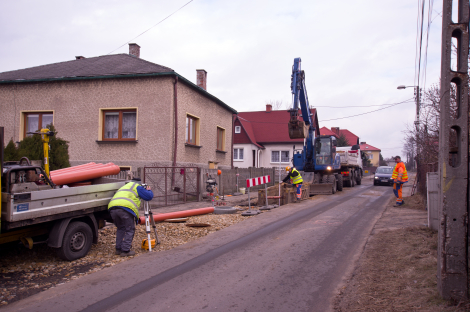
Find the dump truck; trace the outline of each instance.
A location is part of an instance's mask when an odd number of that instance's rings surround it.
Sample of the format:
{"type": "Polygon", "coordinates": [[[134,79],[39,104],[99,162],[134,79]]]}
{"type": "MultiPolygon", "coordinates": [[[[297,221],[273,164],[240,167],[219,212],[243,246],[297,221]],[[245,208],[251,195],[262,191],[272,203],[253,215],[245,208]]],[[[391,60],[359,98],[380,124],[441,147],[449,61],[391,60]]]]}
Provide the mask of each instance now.
{"type": "Polygon", "coordinates": [[[340,165],[341,163],[340,173],[343,178],[343,182],[344,186],[354,187],[354,184],[361,185],[363,174],[362,160],[360,146],[358,145],[352,145],[354,146],[338,147],[336,148],[336,152],[340,157],[340,165]]]}
{"type": "MultiPolygon", "coordinates": [[[[98,243],[98,229],[104,227],[106,220],[112,221],[107,209],[108,204],[118,189],[125,185],[126,180],[111,179],[103,177],[92,179],[86,185],[73,187],[59,186],[55,185],[41,166],[32,165],[28,158],[24,157],[18,162],[4,162],[0,158],[1,178],[1,203],[0,244],[11,243],[19,240],[27,247],[31,249],[35,243],[45,243],[56,250],[58,257],[70,261],[86,256],[93,243],[98,243]]],[[[0,127],[1,156],[3,154],[3,128],[0,127]]]]}

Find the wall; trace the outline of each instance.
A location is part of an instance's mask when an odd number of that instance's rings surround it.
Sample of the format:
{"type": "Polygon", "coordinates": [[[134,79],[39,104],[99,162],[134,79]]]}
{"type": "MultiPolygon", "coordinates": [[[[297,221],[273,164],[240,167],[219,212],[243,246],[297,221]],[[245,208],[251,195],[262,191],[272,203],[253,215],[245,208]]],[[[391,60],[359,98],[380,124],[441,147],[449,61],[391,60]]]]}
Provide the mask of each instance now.
{"type": "MultiPolygon", "coordinates": [[[[242,168],[246,168],[253,167],[253,150],[255,150],[255,156],[258,150],[256,146],[252,144],[234,144],[234,148],[243,148],[244,152],[244,157],[243,161],[239,161],[234,159],[233,164],[234,167],[242,168]]],[[[256,164],[257,166],[257,161],[256,164]]]]}
{"type": "MultiPolygon", "coordinates": [[[[282,166],[280,167],[292,166],[293,150],[293,145],[295,144],[273,144],[267,145],[266,143],[265,148],[265,149],[261,151],[260,156],[260,167],[277,167],[282,166]],[[289,161],[287,162],[281,162],[281,164],[280,165],[277,161],[276,163],[271,162],[271,151],[279,151],[277,150],[285,151],[289,151],[289,161]]],[[[296,149],[298,149],[302,148],[301,144],[297,144],[296,149]]]]}

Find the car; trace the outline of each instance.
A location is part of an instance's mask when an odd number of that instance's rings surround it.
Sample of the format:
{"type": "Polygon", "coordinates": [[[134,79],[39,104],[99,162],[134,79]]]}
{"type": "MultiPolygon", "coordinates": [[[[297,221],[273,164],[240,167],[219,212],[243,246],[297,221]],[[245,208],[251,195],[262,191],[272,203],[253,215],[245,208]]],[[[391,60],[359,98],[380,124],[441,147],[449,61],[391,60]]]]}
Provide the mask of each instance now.
{"type": "Polygon", "coordinates": [[[381,166],[377,168],[377,169],[374,176],[374,185],[379,185],[384,184],[389,185],[393,185],[392,172],[393,174],[393,167],[385,166],[381,166]]]}

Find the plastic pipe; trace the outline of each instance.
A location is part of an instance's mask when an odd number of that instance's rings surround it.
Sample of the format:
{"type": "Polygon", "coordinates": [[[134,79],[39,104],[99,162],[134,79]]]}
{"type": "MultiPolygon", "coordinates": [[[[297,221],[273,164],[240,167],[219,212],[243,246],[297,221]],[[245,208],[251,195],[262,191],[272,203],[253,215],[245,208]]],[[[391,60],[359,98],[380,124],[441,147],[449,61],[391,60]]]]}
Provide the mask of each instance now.
{"type": "MultiPolygon", "coordinates": [[[[192,216],[206,214],[215,212],[214,211],[214,207],[209,207],[205,208],[202,208],[189,210],[174,212],[167,213],[157,214],[153,216],[154,221],[158,222],[159,221],[163,221],[167,219],[180,218],[192,216]]],[[[139,220],[139,224],[145,224],[145,217],[140,217],[139,220]]]]}
{"type": "Polygon", "coordinates": [[[61,173],[65,172],[79,168],[82,168],[87,166],[97,164],[93,162],[91,162],[89,163],[80,165],[64,168],[51,171],[51,173],[61,173]]]}
{"type": "Polygon", "coordinates": [[[120,167],[116,165],[109,165],[105,166],[93,169],[93,168],[89,170],[75,171],[70,172],[59,175],[53,177],[54,184],[58,185],[62,185],[70,183],[79,182],[92,179],[98,178],[103,176],[112,175],[117,175],[120,171],[120,167]]]}
{"type": "Polygon", "coordinates": [[[70,170],[65,172],[59,173],[54,173],[50,176],[53,178],[56,178],[63,175],[68,175],[74,172],[87,171],[88,171],[100,168],[104,168],[108,166],[114,166],[114,164],[113,163],[109,163],[105,165],[101,164],[88,165],[90,166],[78,168],[74,170],[70,170]]]}
{"type": "Polygon", "coordinates": [[[107,166],[114,165],[113,163],[109,163],[105,164],[100,163],[96,164],[97,163],[92,163],[82,166],[71,167],[63,169],[59,169],[65,171],[52,171],[51,173],[55,175],[59,175],[70,172],[75,171],[87,170],[91,168],[95,168],[107,166]],[[64,169],[69,169],[67,170],[64,169]]]}

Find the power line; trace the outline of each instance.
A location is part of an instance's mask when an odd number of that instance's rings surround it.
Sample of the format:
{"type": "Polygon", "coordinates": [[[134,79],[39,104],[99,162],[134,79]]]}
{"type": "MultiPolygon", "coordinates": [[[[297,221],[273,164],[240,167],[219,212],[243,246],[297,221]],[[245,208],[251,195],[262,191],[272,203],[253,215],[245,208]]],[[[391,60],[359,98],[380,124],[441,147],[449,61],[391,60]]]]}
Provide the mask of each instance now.
{"type": "Polygon", "coordinates": [[[111,54],[112,53],[129,43],[142,35],[147,32],[151,29],[158,25],[170,17],[193,1],[194,0],[191,0],[189,1],[178,9],[163,19],[156,24],[146,30],[137,36],[128,41],[114,50],[108,53],[107,55],[111,54]]]}

